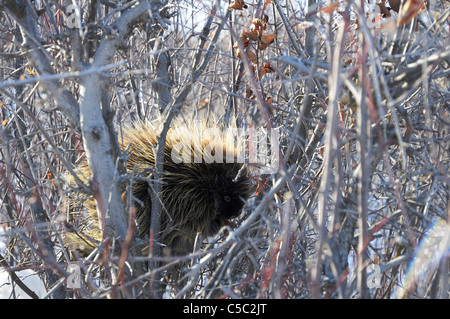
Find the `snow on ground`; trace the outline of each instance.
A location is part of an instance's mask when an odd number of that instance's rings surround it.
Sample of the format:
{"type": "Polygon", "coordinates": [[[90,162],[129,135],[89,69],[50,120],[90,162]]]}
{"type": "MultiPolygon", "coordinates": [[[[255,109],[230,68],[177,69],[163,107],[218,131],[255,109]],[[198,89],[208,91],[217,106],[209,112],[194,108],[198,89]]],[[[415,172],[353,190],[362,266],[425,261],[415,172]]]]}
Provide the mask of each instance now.
{"type": "MultiPolygon", "coordinates": [[[[13,284],[8,272],[2,267],[0,267],[0,299],[28,299],[32,298],[29,296],[21,289],[15,284],[13,284]]],[[[37,274],[33,270],[29,269],[23,269],[25,270],[16,271],[17,276],[33,291],[38,295],[36,296],[42,297],[46,295],[46,290],[44,284],[37,274]]],[[[5,237],[2,236],[4,231],[0,228],[0,254],[4,256],[6,251],[6,245],[4,241],[5,237]]]]}
{"type": "MultiPolygon", "coordinates": [[[[31,299],[31,297],[15,284],[13,284],[8,272],[4,268],[0,268],[0,299],[31,299]]],[[[46,290],[44,284],[37,274],[33,270],[29,269],[23,269],[25,270],[16,271],[16,274],[24,283],[27,286],[41,298],[46,295],[46,290]]]]}

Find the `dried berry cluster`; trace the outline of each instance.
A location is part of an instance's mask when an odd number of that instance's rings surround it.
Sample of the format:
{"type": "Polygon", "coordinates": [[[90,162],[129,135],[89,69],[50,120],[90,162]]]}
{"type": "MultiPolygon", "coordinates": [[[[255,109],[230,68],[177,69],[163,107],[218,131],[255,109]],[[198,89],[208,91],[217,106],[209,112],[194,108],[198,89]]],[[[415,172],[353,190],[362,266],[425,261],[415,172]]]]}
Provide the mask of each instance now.
{"type": "MultiPolygon", "coordinates": [[[[238,59],[245,60],[247,58],[250,64],[254,81],[258,81],[266,74],[275,72],[274,67],[268,62],[262,62],[258,53],[264,50],[274,43],[276,38],[276,33],[266,33],[269,21],[269,17],[267,14],[263,14],[261,18],[253,18],[251,26],[249,30],[242,31],[239,38],[240,44],[233,45],[236,50],[235,55],[238,59]]],[[[247,9],[247,6],[243,0],[234,0],[229,6],[230,9],[239,10],[247,9]]],[[[245,91],[245,97],[253,99],[255,97],[253,92],[249,87],[245,91]]],[[[273,98],[267,97],[266,100],[266,104],[271,104],[273,98]]],[[[265,2],[266,5],[270,3],[270,0],[265,2]]]]}

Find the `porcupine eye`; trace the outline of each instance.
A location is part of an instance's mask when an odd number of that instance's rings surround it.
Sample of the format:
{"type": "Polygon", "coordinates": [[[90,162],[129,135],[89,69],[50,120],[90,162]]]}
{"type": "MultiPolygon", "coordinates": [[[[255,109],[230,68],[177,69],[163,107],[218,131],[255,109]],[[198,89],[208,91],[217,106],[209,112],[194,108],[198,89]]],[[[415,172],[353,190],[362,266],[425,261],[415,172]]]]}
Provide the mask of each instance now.
{"type": "Polygon", "coordinates": [[[227,219],[235,218],[239,215],[244,203],[243,202],[236,194],[228,192],[229,193],[225,192],[225,194],[222,193],[221,199],[219,203],[219,215],[224,218],[227,219]]]}

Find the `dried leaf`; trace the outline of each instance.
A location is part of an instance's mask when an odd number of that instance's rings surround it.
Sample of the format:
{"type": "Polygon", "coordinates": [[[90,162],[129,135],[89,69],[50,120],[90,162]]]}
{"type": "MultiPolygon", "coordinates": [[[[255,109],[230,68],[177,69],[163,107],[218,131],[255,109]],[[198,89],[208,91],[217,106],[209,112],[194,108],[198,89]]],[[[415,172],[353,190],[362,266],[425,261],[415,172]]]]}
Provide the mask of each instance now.
{"type": "Polygon", "coordinates": [[[259,46],[259,50],[261,51],[265,49],[269,46],[270,46],[270,43],[266,43],[266,44],[261,43],[259,46]]]}
{"type": "Polygon", "coordinates": [[[241,10],[245,9],[249,8],[248,7],[243,0],[235,0],[229,5],[229,9],[241,10]]]}
{"type": "Polygon", "coordinates": [[[340,3],[338,2],[334,2],[336,3],[332,3],[327,6],[324,7],[320,10],[322,11],[329,14],[333,13],[333,12],[336,8],[340,6],[340,3]]]}
{"type": "Polygon", "coordinates": [[[257,74],[256,70],[257,72],[257,67],[256,65],[252,65],[252,74],[256,75],[254,77],[254,81],[257,82],[258,82],[260,78],[262,75],[263,74],[258,74],[260,70],[259,69],[257,74]]]}
{"type": "Polygon", "coordinates": [[[274,73],[275,71],[272,66],[268,63],[265,63],[265,65],[259,69],[259,76],[261,77],[266,74],[269,73],[274,73]]]}
{"type": "Polygon", "coordinates": [[[52,173],[50,172],[47,173],[48,180],[52,181],[50,183],[52,186],[54,184],[53,179],[54,179],[52,173]]]}
{"type": "Polygon", "coordinates": [[[274,73],[275,71],[275,69],[267,62],[266,64],[265,62],[264,68],[266,73],[274,73]]]}
{"type": "Polygon", "coordinates": [[[389,8],[387,7],[386,6],[384,1],[380,1],[380,2],[376,4],[379,6],[380,10],[381,13],[383,18],[387,18],[392,16],[391,15],[389,8]]]}
{"type": "Polygon", "coordinates": [[[253,18],[252,24],[254,25],[254,29],[257,30],[260,28],[263,30],[265,30],[267,26],[267,24],[264,20],[260,19],[256,19],[258,18],[254,19],[253,18]]]}
{"type": "Polygon", "coordinates": [[[254,98],[254,96],[253,92],[250,88],[246,88],[245,91],[245,97],[248,98],[254,98]]]}
{"type": "Polygon", "coordinates": [[[266,72],[264,68],[262,66],[259,70],[259,76],[260,78],[265,75],[266,72]]]}
{"type": "Polygon", "coordinates": [[[209,99],[203,99],[205,100],[201,100],[200,103],[199,108],[197,109],[201,110],[208,106],[209,104],[209,99]]]}
{"type": "Polygon", "coordinates": [[[347,58],[344,62],[343,67],[347,67],[351,65],[354,65],[356,63],[354,59],[350,58],[348,60],[347,58]]]}
{"type": "Polygon", "coordinates": [[[400,6],[401,2],[400,0],[388,0],[390,8],[393,10],[398,13],[399,11],[400,6]]]}
{"type": "Polygon", "coordinates": [[[259,180],[258,178],[257,185],[255,190],[255,194],[259,194],[263,193],[269,189],[269,185],[267,179],[261,178],[259,180]]]}
{"type": "Polygon", "coordinates": [[[420,11],[424,4],[424,0],[407,0],[403,5],[399,20],[399,24],[402,25],[410,23],[417,15],[419,11],[420,11]]]}
{"type": "MultiPolygon", "coordinates": [[[[244,48],[247,48],[249,44],[249,40],[248,38],[242,39],[241,37],[242,44],[244,48]]],[[[240,48],[239,47],[238,43],[237,45],[236,43],[233,47],[236,49],[240,48]]]]}
{"type": "Polygon", "coordinates": [[[260,32],[259,34],[258,30],[250,30],[248,31],[243,31],[242,34],[244,36],[250,40],[253,41],[259,41],[260,39],[260,32]]]}
{"type": "Polygon", "coordinates": [[[248,58],[250,62],[255,63],[257,63],[257,57],[255,53],[251,51],[246,51],[247,55],[248,58]]]}
{"type": "Polygon", "coordinates": [[[243,55],[241,50],[239,49],[237,49],[236,52],[236,57],[242,60],[243,60],[243,55]]]}
{"type": "MultiPolygon", "coordinates": [[[[245,53],[250,62],[255,63],[257,63],[257,57],[255,53],[251,51],[245,51],[245,53]]],[[[239,49],[237,49],[236,52],[236,57],[242,60],[244,59],[244,57],[243,52],[239,49]]]]}
{"type": "Polygon", "coordinates": [[[261,51],[265,49],[274,42],[274,40],[276,36],[276,34],[269,34],[267,35],[263,35],[261,38],[261,42],[259,46],[259,50],[261,50],[261,51]]]}
{"type": "Polygon", "coordinates": [[[326,146],[322,146],[318,148],[317,147],[317,151],[322,157],[324,155],[325,147],[326,146]]]}
{"type": "Polygon", "coordinates": [[[273,42],[276,37],[276,34],[268,34],[266,35],[262,35],[261,38],[261,42],[265,44],[265,43],[269,43],[269,44],[273,42]]]}

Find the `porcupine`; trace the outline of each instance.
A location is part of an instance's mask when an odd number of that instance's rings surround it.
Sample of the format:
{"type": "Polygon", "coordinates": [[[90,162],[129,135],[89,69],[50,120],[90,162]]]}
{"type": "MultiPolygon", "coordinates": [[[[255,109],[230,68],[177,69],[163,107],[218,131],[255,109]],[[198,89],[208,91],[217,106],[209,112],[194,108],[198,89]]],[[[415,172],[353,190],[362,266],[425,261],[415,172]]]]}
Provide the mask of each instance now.
{"type": "MultiPolygon", "coordinates": [[[[208,130],[203,127],[197,129],[193,126],[186,126],[177,123],[168,133],[166,137],[164,164],[164,175],[162,179],[162,191],[159,195],[162,202],[161,223],[162,235],[160,239],[164,246],[163,250],[166,255],[183,255],[192,251],[195,239],[198,233],[205,237],[215,235],[223,225],[232,225],[229,220],[240,215],[245,202],[251,194],[252,186],[248,175],[249,171],[242,163],[238,163],[239,151],[226,135],[214,136],[215,129],[212,135],[200,136],[208,130]]],[[[127,149],[128,159],[126,163],[127,171],[138,178],[134,178],[132,186],[135,203],[138,231],[138,237],[145,238],[149,234],[151,215],[151,202],[152,192],[147,181],[139,177],[150,177],[155,166],[155,147],[157,143],[158,131],[149,123],[140,122],[123,128],[123,137],[120,141],[122,150],[127,149]]],[[[67,233],[66,237],[71,247],[75,248],[81,255],[87,255],[92,251],[101,239],[101,235],[96,218],[94,199],[87,199],[84,205],[90,218],[94,219],[93,226],[83,234],[67,233]]],[[[89,169],[85,163],[79,167],[84,176],[89,176],[89,169]]]]}

